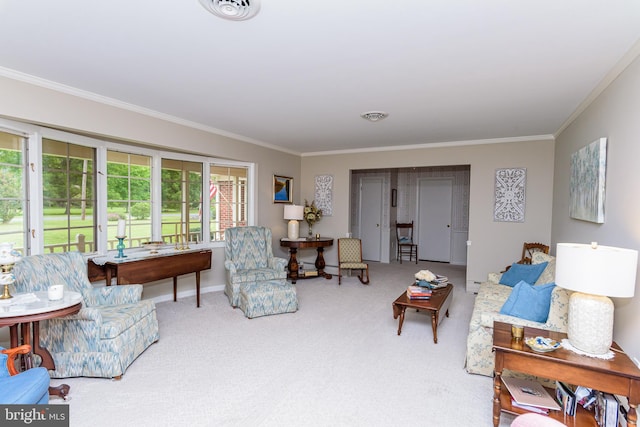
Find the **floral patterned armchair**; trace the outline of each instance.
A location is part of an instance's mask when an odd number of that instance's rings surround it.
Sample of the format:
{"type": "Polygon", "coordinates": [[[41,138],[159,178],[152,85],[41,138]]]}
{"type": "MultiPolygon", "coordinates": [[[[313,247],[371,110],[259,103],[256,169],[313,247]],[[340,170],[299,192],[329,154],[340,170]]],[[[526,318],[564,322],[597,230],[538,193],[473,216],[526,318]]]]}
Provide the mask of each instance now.
{"type": "Polygon", "coordinates": [[[255,226],[229,228],[225,229],[225,267],[227,274],[225,292],[232,307],[238,307],[240,300],[240,286],[245,284],[265,282],[277,280],[285,284],[287,275],[286,271],[287,259],[274,257],[272,247],[272,233],[270,228],[255,226]]]}
{"type": "Polygon", "coordinates": [[[46,291],[50,284],[64,284],[66,291],[79,292],[83,298],[83,308],[76,314],[40,322],[40,342],[52,355],[56,369],[48,372],[52,378],[60,378],[81,376],[92,377],[120,378],[132,362],[150,345],[159,339],[158,325],[154,301],[141,299],[143,285],[127,285],[103,287],[95,287],[88,281],[86,261],[79,252],[25,256],[14,268],[16,292],[29,292],[46,291]]]}

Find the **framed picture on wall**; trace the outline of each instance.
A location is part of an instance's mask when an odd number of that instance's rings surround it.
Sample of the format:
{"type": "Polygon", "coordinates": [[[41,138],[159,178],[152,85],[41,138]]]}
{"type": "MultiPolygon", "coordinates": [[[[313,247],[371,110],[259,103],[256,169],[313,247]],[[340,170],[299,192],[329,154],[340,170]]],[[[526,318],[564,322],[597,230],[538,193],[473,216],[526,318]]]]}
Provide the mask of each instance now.
{"type": "Polygon", "coordinates": [[[273,183],[273,203],[292,203],[293,183],[293,178],[274,174],[273,183]]]}

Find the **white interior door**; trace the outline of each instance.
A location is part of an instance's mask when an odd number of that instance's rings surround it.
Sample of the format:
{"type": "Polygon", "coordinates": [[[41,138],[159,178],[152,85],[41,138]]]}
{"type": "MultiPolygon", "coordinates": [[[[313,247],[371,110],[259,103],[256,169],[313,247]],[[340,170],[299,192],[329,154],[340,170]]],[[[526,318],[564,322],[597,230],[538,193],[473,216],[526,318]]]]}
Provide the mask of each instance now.
{"type": "Polygon", "coordinates": [[[381,257],[381,229],[382,207],[382,200],[383,180],[380,178],[362,178],[360,182],[360,193],[359,210],[360,216],[359,220],[360,224],[360,239],[362,240],[363,254],[363,259],[370,261],[380,261],[381,257]]]}
{"type": "Polygon", "coordinates": [[[453,183],[452,179],[424,178],[418,181],[418,251],[419,259],[433,261],[450,262],[451,254],[451,230],[452,208],[452,195],[453,183]]]}

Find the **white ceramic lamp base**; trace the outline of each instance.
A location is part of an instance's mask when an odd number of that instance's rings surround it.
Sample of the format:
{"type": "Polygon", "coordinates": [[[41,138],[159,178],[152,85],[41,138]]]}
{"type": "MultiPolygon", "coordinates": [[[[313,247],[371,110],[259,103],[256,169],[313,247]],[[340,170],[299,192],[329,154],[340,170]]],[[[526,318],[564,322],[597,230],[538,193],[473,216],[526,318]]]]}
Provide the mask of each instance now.
{"type": "Polygon", "coordinates": [[[568,320],[568,329],[567,333],[570,344],[579,350],[589,354],[600,355],[606,354],[610,349],[612,343],[614,312],[614,306],[611,300],[605,296],[600,296],[578,292],[574,292],[571,296],[569,301],[568,320]]]}
{"type": "Polygon", "coordinates": [[[299,237],[299,222],[296,220],[289,220],[288,225],[288,239],[291,240],[297,240],[299,237]]]}

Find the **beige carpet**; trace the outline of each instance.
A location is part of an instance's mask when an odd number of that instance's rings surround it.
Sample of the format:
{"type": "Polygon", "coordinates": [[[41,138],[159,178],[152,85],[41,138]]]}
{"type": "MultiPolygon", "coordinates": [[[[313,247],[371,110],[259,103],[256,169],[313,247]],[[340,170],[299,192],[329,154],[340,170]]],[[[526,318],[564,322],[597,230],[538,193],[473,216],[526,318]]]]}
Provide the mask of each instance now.
{"type": "MultiPolygon", "coordinates": [[[[120,381],[89,378],[51,380],[54,385],[64,382],[71,385],[70,416],[72,426],[432,426],[492,426],[492,382],[491,378],[466,374],[463,368],[468,323],[475,296],[464,292],[464,268],[435,263],[420,262],[419,266],[405,261],[404,265],[371,263],[371,284],[365,287],[354,277],[346,277],[339,287],[336,276],[332,280],[316,279],[299,281],[297,285],[300,307],[298,313],[247,319],[239,309],[233,310],[222,292],[203,294],[201,308],[195,308],[195,297],[157,305],[161,338],[134,362],[120,381]],[[426,314],[408,310],[401,336],[397,336],[397,320],[393,320],[391,304],[412,280],[415,271],[426,268],[449,277],[455,286],[449,317],[440,325],[437,344],[433,343],[430,319],[426,314]]],[[[501,427],[508,426],[511,417],[503,415],[501,427]]],[[[57,399],[50,403],[64,403],[57,399]]]]}

